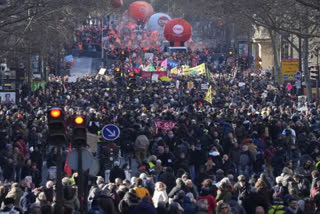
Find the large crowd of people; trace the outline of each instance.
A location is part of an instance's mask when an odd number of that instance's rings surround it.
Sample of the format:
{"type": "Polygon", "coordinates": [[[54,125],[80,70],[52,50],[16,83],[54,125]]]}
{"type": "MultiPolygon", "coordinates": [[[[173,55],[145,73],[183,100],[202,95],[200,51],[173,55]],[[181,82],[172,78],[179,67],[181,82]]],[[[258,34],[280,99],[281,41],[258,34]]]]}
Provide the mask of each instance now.
{"type": "MultiPolygon", "coordinates": [[[[45,86],[33,91],[26,86],[22,87],[19,95],[20,101],[14,104],[1,104],[0,109],[0,158],[1,174],[0,195],[1,213],[49,214],[54,212],[56,202],[55,189],[56,178],[54,170],[57,165],[57,149],[46,141],[48,130],[46,111],[55,106],[63,108],[67,117],[78,114],[86,116],[88,123],[88,131],[97,135],[104,125],[112,123],[120,127],[121,137],[112,143],[99,138],[96,155],[100,160],[100,170],[97,176],[90,177],[88,198],[79,200],[77,193],[77,172],[70,176],[67,172],[62,181],[64,190],[63,205],[63,213],[79,213],[80,202],[88,204],[88,213],[110,214],[183,214],[246,214],[303,214],[320,213],[320,128],[320,109],[317,103],[307,103],[298,98],[294,89],[275,84],[271,74],[267,72],[232,72],[223,66],[216,69],[209,65],[211,75],[209,81],[212,88],[212,100],[206,100],[208,88],[202,88],[208,81],[207,76],[194,76],[170,75],[172,81],[153,81],[136,76],[136,84],[130,88],[129,78],[124,77],[120,80],[91,77],[87,76],[71,83],[60,77],[53,77],[45,86]],[[120,148],[122,158],[112,162],[101,157],[107,156],[114,145],[120,148]],[[105,172],[108,168],[110,174],[105,178],[105,172]]],[[[201,63],[211,64],[215,60],[222,62],[221,56],[216,57],[212,50],[191,51],[166,57],[163,53],[155,50],[153,64],[158,65],[166,58],[186,65],[195,66],[201,63]]],[[[143,50],[131,50],[128,55],[129,67],[136,67],[138,57],[143,57],[143,50]]],[[[117,65],[122,65],[119,59],[120,49],[115,48],[109,53],[117,65]]],[[[83,39],[90,45],[92,40],[83,39]]],[[[86,37],[84,32],[77,36],[86,37]]],[[[67,120],[67,134],[70,128],[67,120]]],[[[93,33],[98,30],[92,27],[93,33]]]]}

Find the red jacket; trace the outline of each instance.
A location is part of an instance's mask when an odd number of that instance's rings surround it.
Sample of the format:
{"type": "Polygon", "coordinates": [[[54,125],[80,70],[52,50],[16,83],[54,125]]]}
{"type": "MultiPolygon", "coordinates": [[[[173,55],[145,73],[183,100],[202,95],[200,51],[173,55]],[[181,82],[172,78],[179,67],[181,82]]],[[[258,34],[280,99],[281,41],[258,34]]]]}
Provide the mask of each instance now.
{"type": "Polygon", "coordinates": [[[216,209],[217,205],[216,201],[214,197],[212,195],[208,194],[207,196],[200,196],[196,198],[196,201],[198,201],[202,199],[206,199],[208,203],[208,214],[213,214],[215,209],[216,209]]]}

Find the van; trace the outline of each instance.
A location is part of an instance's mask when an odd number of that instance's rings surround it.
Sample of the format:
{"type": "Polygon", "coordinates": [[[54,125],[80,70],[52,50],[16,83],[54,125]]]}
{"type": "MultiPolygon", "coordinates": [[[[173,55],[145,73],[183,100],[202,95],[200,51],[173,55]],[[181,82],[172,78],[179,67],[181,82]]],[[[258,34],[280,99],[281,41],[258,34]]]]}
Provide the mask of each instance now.
{"type": "Polygon", "coordinates": [[[176,52],[177,53],[187,53],[188,51],[189,50],[185,47],[168,47],[168,52],[171,56],[172,54],[172,53],[176,52]]]}

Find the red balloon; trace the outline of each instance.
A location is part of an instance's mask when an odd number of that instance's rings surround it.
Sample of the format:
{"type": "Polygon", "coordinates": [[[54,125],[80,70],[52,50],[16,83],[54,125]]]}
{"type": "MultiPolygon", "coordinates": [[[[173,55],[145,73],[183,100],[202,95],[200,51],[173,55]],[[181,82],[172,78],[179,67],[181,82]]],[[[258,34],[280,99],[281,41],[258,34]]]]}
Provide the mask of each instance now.
{"type": "Polygon", "coordinates": [[[165,26],[164,31],[164,35],[167,40],[171,42],[179,43],[180,42],[184,42],[189,40],[192,34],[192,28],[190,24],[185,20],[181,18],[177,18],[170,20],[165,26]]]}
{"type": "Polygon", "coordinates": [[[119,8],[123,6],[123,0],[111,0],[111,3],[112,7],[117,8],[119,8]]]}
{"type": "Polygon", "coordinates": [[[151,15],[153,15],[153,10],[152,6],[148,3],[143,1],[137,1],[133,3],[129,6],[129,15],[134,19],[139,22],[146,22],[147,19],[150,18],[151,15]]]}

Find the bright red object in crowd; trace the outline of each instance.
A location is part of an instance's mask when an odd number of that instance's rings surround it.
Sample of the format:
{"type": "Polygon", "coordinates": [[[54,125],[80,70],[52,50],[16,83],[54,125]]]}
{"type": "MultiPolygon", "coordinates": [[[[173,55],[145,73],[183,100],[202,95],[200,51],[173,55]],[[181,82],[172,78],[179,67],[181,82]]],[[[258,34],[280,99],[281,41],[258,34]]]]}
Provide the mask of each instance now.
{"type": "Polygon", "coordinates": [[[153,10],[152,6],[148,3],[143,1],[137,1],[133,3],[129,6],[129,15],[134,19],[139,22],[145,22],[152,16],[154,11],[153,10]]]}
{"type": "Polygon", "coordinates": [[[181,46],[181,42],[183,42],[187,41],[191,38],[192,32],[192,28],[190,24],[185,20],[181,18],[177,18],[170,20],[165,26],[164,31],[164,35],[167,40],[171,42],[174,42],[174,46],[181,46]]]}

